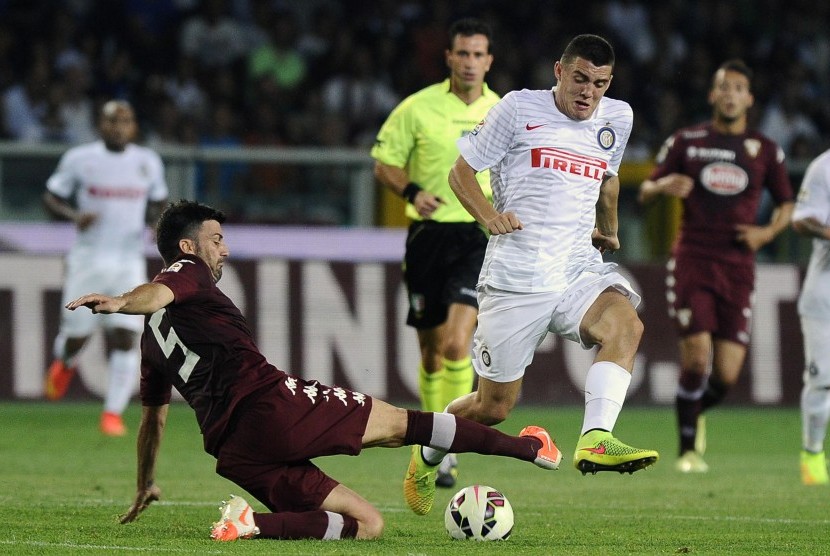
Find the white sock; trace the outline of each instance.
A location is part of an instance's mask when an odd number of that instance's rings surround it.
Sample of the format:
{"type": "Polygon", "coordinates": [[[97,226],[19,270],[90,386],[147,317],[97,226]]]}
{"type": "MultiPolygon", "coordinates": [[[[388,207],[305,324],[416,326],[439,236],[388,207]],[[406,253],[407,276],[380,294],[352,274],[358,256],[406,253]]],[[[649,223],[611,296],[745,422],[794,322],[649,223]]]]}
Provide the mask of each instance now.
{"type": "Polygon", "coordinates": [[[108,386],[104,406],[105,411],[121,415],[126,408],[132,396],[139,373],[140,357],[137,347],[127,351],[123,350],[113,350],[109,356],[108,367],[108,386]]]}
{"type": "Polygon", "coordinates": [[[432,437],[429,446],[422,446],[422,455],[426,463],[433,465],[439,464],[447,453],[451,446],[455,436],[456,428],[455,416],[448,413],[434,413],[432,437]]]}
{"type": "Polygon", "coordinates": [[[804,449],[816,453],[822,452],[830,418],[830,390],[822,387],[809,386],[805,384],[802,390],[801,397],[802,443],[804,449]]]}
{"type": "Polygon", "coordinates": [[[582,434],[593,429],[600,429],[612,431],[623,405],[631,379],[631,374],[616,363],[605,361],[593,363],[588,372],[585,385],[585,409],[582,434]]]}
{"type": "Polygon", "coordinates": [[[338,540],[342,538],[342,532],[344,525],[344,519],[342,514],[329,511],[325,511],[328,518],[328,526],[321,540],[338,540]]]}

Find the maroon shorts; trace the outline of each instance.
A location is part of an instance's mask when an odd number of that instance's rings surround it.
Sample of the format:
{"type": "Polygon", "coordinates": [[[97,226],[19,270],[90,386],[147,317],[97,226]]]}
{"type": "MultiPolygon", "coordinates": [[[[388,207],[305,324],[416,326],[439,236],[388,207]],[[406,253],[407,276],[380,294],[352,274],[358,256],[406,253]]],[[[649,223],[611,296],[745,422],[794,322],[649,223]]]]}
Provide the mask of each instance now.
{"type": "Polygon", "coordinates": [[[341,388],[325,386],[316,381],[307,381],[289,375],[283,380],[270,387],[244,408],[236,419],[233,428],[219,450],[216,469],[218,474],[234,482],[254,496],[272,511],[303,511],[316,510],[338,482],[325,474],[310,461],[314,457],[342,454],[357,455],[361,450],[363,437],[373,401],[369,396],[341,388]]]}
{"type": "Polygon", "coordinates": [[[684,337],[701,332],[710,332],[714,338],[728,340],[748,345],[750,336],[749,332],[754,282],[754,265],[731,265],[704,258],[681,256],[669,261],[668,268],[667,294],[670,315],[675,321],[679,335],[684,337]]]}

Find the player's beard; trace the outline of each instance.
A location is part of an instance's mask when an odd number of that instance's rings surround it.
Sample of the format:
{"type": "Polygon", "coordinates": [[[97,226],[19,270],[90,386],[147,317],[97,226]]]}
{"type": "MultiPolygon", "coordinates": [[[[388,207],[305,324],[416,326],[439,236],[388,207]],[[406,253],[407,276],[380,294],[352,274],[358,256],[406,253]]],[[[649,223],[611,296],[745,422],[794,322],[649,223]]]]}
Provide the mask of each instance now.
{"type": "Polygon", "coordinates": [[[726,113],[722,111],[718,111],[716,115],[716,119],[722,123],[728,125],[734,124],[744,117],[745,113],[737,113],[733,115],[726,113]]]}

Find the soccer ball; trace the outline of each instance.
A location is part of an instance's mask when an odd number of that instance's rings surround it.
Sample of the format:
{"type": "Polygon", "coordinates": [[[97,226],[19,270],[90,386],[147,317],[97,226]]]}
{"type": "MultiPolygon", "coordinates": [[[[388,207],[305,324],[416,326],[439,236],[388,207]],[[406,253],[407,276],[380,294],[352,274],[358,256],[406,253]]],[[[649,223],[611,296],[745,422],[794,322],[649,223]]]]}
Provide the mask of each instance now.
{"type": "Polygon", "coordinates": [[[480,541],[505,540],[510,536],[514,523],[514,516],[511,504],[501,492],[489,486],[474,485],[463,488],[452,497],[445,511],[445,527],[450,536],[454,539],[472,539],[480,541]]]}

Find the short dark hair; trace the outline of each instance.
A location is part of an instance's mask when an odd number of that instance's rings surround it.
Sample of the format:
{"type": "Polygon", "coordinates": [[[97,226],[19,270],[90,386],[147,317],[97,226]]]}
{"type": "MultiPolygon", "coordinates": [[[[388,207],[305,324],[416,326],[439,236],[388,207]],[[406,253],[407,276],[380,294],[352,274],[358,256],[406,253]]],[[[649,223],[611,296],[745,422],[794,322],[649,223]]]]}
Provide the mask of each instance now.
{"type": "Polygon", "coordinates": [[[591,34],[582,34],[573,38],[566,47],[561,57],[561,61],[565,63],[573,62],[577,58],[581,58],[586,60],[597,66],[611,66],[613,69],[615,62],[615,56],[613,47],[607,40],[600,36],[591,34]]]}
{"type": "Polygon", "coordinates": [[[713,75],[712,80],[712,87],[714,87],[715,80],[715,76],[720,70],[731,71],[744,75],[751,84],[753,77],[753,70],[741,59],[735,58],[723,62],[717,69],[713,75]]]}
{"type": "Polygon", "coordinates": [[[182,199],[175,203],[170,203],[161,214],[156,226],[157,247],[167,267],[181,254],[178,243],[182,239],[195,239],[197,231],[205,221],[214,220],[222,224],[226,218],[223,212],[197,202],[182,199]]]}
{"type": "Polygon", "coordinates": [[[455,38],[459,35],[466,37],[472,36],[478,34],[484,35],[488,40],[488,55],[492,49],[492,28],[485,21],[475,18],[470,17],[457,20],[449,27],[449,49],[452,50],[454,44],[455,38]]]}

